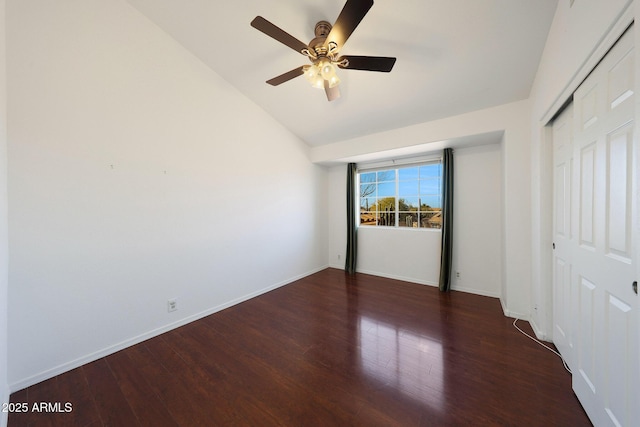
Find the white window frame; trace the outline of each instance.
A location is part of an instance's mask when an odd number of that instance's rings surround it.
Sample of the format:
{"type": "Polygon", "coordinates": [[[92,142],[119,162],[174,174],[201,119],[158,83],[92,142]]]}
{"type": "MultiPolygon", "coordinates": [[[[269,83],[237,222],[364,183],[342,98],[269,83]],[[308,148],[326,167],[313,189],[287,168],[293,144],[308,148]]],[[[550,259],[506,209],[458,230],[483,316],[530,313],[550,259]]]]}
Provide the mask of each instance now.
{"type": "MultiPolygon", "coordinates": [[[[359,164],[356,173],[356,206],[358,206],[355,217],[357,227],[368,229],[398,229],[420,231],[436,231],[440,232],[442,228],[418,227],[405,227],[399,225],[400,211],[399,212],[400,191],[399,169],[423,166],[437,163],[442,164],[442,155],[435,156],[415,157],[404,159],[392,160],[363,164],[359,164]],[[361,225],[360,175],[364,173],[377,172],[384,170],[393,170],[395,174],[395,204],[394,217],[395,215],[394,225],[361,225]]],[[[420,210],[418,206],[418,222],[420,219],[420,210]]],[[[440,176],[440,185],[442,185],[442,176],[440,176]]]]}

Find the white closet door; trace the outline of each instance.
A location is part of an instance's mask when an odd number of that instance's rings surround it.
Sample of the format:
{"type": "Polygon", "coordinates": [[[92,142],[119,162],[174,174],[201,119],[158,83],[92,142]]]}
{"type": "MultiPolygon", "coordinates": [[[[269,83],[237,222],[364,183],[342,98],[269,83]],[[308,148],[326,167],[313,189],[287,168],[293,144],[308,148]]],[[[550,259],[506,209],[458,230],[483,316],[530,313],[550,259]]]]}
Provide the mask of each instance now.
{"type": "Polygon", "coordinates": [[[640,426],[639,404],[638,297],[631,287],[637,273],[638,212],[636,203],[638,182],[637,165],[634,160],[638,147],[634,121],[635,101],[633,27],[618,42],[574,94],[573,191],[571,217],[572,239],[571,262],[572,268],[571,279],[575,284],[576,313],[573,319],[572,331],[575,348],[573,356],[573,388],[595,426],[640,426]]]}
{"type": "Polygon", "coordinates": [[[572,264],[572,240],[571,213],[573,156],[572,133],[573,108],[570,104],[554,121],[552,129],[553,147],[554,182],[553,193],[554,197],[553,228],[553,341],[569,366],[573,366],[573,356],[574,352],[571,320],[575,315],[574,304],[576,292],[571,280],[572,264]]]}

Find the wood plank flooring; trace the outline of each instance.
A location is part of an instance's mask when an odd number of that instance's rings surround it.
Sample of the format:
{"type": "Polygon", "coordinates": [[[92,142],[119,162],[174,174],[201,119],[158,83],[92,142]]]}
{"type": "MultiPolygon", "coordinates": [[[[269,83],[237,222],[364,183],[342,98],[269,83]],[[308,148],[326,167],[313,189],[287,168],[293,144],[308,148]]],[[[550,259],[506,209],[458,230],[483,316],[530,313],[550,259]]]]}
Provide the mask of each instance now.
{"type": "MultiPolygon", "coordinates": [[[[360,274],[351,277],[340,270],[328,269],[13,394],[12,403],[28,403],[28,413],[10,413],[8,427],[29,426],[542,426],[587,426],[591,425],[571,389],[571,378],[559,358],[513,329],[512,320],[503,316],[499,300],[460,292],[440,293],[436,288],[360,274]],[[30,411],[34,402],[71,402],[72,412],[51,413],[30,411]]],[[[519,326],[531,333],[528,323],[520,320],[519,326]]]]}

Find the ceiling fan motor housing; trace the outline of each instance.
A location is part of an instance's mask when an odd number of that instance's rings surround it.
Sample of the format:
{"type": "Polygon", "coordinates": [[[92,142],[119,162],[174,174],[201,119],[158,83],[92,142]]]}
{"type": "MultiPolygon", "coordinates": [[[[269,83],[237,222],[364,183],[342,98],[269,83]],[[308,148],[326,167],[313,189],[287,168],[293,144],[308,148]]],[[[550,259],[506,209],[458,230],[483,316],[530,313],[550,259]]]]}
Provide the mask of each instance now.
{"type": "Polygon", "coordinates": [[[327,55],[327,47],[323,45],[332,28],[332,26],[329,22],[325,21],[319,21],[315,27],[315,38],[309,42],[309,47],[315,51],[316,56],[321,57],[327,55]]]}

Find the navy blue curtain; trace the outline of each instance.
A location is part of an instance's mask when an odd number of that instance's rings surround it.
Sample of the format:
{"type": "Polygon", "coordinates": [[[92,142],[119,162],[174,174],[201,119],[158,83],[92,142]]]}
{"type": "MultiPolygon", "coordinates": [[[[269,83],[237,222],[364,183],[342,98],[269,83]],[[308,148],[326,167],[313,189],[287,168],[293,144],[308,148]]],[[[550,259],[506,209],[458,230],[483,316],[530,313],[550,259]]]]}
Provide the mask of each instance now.
{"type": "Polygon", "coordinates": [[[347,189],[346,193],[347,201],[347,244],[345,260],[345,271],[353,275],[356,271],[357,249],[357,237],[356,214],[356,193],[357,189],[355,188],[356,182],[357,165],[354,163],[349,163],[347,169],[347,189]]]}
{"type": "Polygon", "coordinates": [[[454,172],[453,150],[450,147],[444,150],[442,165],[442,222],[441,259],[439,283],[439,289],[444,292],[449,291],[451,286],[452,247],[453,229],[453,206],[454,184],[453,172],[454,172]]]}

